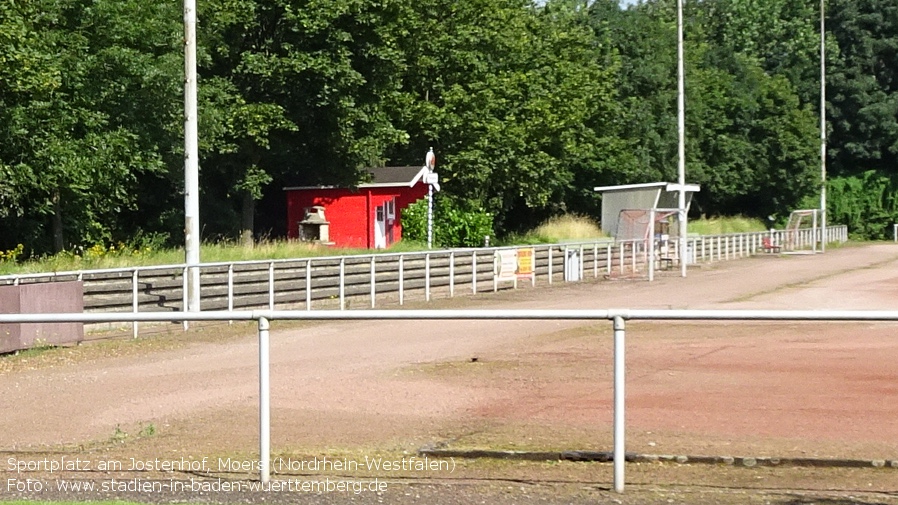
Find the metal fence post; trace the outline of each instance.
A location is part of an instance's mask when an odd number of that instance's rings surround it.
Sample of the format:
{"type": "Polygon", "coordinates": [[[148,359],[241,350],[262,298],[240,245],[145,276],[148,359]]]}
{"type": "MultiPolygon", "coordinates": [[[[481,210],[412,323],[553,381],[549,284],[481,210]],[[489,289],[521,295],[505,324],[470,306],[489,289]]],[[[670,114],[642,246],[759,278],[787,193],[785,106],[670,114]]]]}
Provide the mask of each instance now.
{"type": "Polygon", "coordinates": [[[269,265],[269,280],[268,284],[269,292],[269,309],[273,311],[275,307],[274,305],[275,301],[274,290],[274,264],[272,261],[269,265]]]}
{"type": "Polygon", "coordinates": [[[312,261],[310,258],[306,263],[306,310],[311,310],[311,303],[312,299],[311,294],[311,287],[312,281],[311,276],[312,268],[311,270],[312,261]]]}
{"type": "Polygon", "coordinates": [[[609,276],[612,274],[613,264],[612,266],[613,256],[613,250],[612,245],[610,242],[606,247],[606,272],[609,276]]]}
{"type": "Polygon", "coordinates": [[[370,261],[370,288],[371,308],[375,308],[376,288],[376,283],[375,258],[372,254],[370,261]]]}
{"type": "Polygon", "coordinates": [[[260,479],[263,484],[269,482],[270,476],[270,359],[270,353],[269,322],[267,318],[261,316],[258,320],[259,354],[259,408],[260,430],[260,479]]]}
{"type": "Polygon", "coordinates": [[[581,243],[579,250],[579,260],[580,258],[579,265],[579,280],[583,280],[585,276],[584,273],[584,265],[585,261],[584,252],[584,248],[581,243]]]}
{"type": "Polygon", "coordinates": [[[340,310],[345,310],[345,258],[341,258],[339,266],[339,285],[338,289],[339,293],[339,300],[340,310]]]}
{"type": "Polygon", "coordinates": [[[399,276],[398,281],[399,303],[401,306],[404,302],[404,256],[400,254],[399,259],[399,276]]]}
{"type": "Polygon", "coordinates": [[[614,339],[614,365],[613,370],[614,378],[613,449],[613,477],[614,490],[619,493],[624,492],[625,464],[625,319],[616,315],[613,319],[614,339]]]}
{"type": "Polygon", "coordinates": [[[475,294],[477,293],[477,255],[476,250],[472,255],[472,293],[475,294]]]}
{"type": "Polygon", "coordinates": [[[552,245],[548,245],[548,283],[551,284],[553,283],[553,250],[552,245]]]}
{"type": "MultiPolygon", "coordinates": [[[[132,275],[132,310],[135,314],[139,311],[138,288],[138,269],[135,268],[132,275]]],[[[137,339],[139,330],[137,321],[132,321],[132,337],[137,339]]]]}
{"type": "MultiPolygon", "coordinates": [[[[233,312],[234,302],[234,265],[229,263],[228,268],[228,310],[233,312]]],[[[233,320],[229,320],[229,324],[233,324],[233,320]]]]}
{"type": "MultiPolygon", "coordinates": [[[[188,310],[188,268],[184,266],[182,273],[182,311],[186,313],[188,310]]],[[[183,322],[183,329],[186,331],[189,327],[189,322],[185,319],[183,322]]]]}
{"type": "Polygon", "coordinates": [[[620,274],[624,276],[625,249],[624,244],[622,241],[619,246],[619,258],[620,274]]]}
{"type": "Polygon", "coordinates": [[[431,257],[430,253],[426,253],[425,256],[425,301],[429,302],[431,298],[431,257]]]}
{"type": "Polygon", "coordinates": [[[450,298],[454,297],[455,275],[455,257],[454,252],[449,252],[449,294],[450,298]]]}
{"type": "Polygon", "coordinates": [[[593,264],[594,278],[598,278],[598,244],[594,242],[593,249],[593,264]]]}

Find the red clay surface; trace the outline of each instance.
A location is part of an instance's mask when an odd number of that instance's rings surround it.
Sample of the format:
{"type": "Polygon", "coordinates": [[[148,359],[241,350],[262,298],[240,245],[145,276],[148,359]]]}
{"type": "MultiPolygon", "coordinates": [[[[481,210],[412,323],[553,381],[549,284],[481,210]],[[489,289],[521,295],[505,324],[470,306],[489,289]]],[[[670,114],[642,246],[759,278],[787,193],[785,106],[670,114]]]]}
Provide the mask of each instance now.
{"type": "MultiPolygon", "coordinates": [[[[318,454],[349,450],[412,450],[439,441],[452,447],[611,450],[611,330],[609,322],[434,322],[341,322],[286,328],[275,321],[272,332],[272,450],[318,454]]],[[[882,323],[684,323],[628,322],[627,451],[664,454],[804,456],[898,459],[898,325],[882,323]]],[[[131,433],[152,423],[157,433],[127,449],[163,457],[216,456],[224,454],[253,454],[257,449],[257,355],[255,334],[142,353],[79,360],[74,363],[8,371],[0,374],[0,451],[45,450],[107,441],[118,428],[131,433]]],[[[581,308],[898,309],[898,245],[884,244],[828,250],[825,255],[750,258],[694,268],[686,279],[667,275],[650,284],[644,281],[596,281],[477,296],[464,302],[467,306],[516,309],[581,308]]],[[[433,307],[460,305],[455,301],[433,303],[433,307]]]]}

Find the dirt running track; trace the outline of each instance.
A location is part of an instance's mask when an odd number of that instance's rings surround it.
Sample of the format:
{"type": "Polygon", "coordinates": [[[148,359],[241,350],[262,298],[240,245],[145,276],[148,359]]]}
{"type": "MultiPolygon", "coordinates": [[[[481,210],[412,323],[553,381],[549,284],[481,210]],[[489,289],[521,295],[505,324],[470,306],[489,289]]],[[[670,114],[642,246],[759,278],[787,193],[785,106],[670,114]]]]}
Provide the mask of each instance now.
{"type": "MultiPolygon", "coordinates": [[[[611,334],[609,322],[407,322],[344,322],[286,327],[275,321],[272,332],[272,447],[276,454],[330,455],[390,452],[410,453],[430,443],[457,448],[611,450],[611,334]]],[[[628,322],[627,389],[628,451],[662,454],[793,456],[898,460],[898,324],[732,323],[728,324],[628,322]]],[[[117,356],[100,355],[53,366],[13,367],[0,374],[0,451],[85,450],[103,446],[119,430],[133,434],[151,424],[156,433],[124,445],[124,453],[165,458],[255,454],[257,450],[257,357],[255,336],[229,337],[117,356]]],[[[635,308],[898,309],[898,245],[832,248],[825,255],[751,258],[693,268],[686,279],[666,275],[650,284],[644,281],[601,281],[485,295],[431,305],[522,309],[635,308]]],[[[898,484],[898,470],[887,477],[898,484]]]]}

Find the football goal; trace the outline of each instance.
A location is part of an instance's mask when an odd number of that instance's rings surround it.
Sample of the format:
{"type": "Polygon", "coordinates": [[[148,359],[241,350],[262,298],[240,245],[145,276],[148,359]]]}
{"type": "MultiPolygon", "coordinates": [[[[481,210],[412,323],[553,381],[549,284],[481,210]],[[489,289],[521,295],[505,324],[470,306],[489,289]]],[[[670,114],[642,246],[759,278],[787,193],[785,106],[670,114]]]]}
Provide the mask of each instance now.
{"type": "Polygon", "coordinates": [[[677,209],[656,209],[630,209],[620,210],[615,238],[617,242],[629,248],[634,258],[637,254],[642,257],[645,264],[648,268],[649,280],[653,278],[656,265],[669,267],[679,260],[676,248],[671,245],[676,243],[675,239],[671,241],[670,230],[676,231],[677,227],[672,225],[676,220],[678,213],[677,209]]]}
{"type": "Polygon", "coordinates": [[[817,252],[818,216],[819,209],[807,209],[805,210],[796,210],[791,212],[785,231],[783,243],[783,250],[786,252],[812,254],[817,252]]]}

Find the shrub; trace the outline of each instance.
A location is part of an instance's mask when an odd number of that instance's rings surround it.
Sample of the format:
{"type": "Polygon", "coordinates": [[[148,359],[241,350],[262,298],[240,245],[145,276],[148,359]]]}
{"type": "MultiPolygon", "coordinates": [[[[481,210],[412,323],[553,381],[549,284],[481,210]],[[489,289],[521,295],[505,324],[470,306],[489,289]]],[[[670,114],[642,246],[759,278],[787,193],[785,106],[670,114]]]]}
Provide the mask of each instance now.
{"type": "MultiPolygon", "coordinates": [[[[434,205],[433,246],[438,247],[477,247],[483,245],[485,235],[493,237],[493,216],[482,209],[472,209],[466,208],[448,197],[435,198],[434,205]]],[[[414,203],[402,211],[401,215],[404,239],[422,242],[427,242],[427,223],[428,203],[425,198],[414,203]]]]}
{"type": "Polygon", "coordinates": [[[868,171],[854,176],[833,178],[828,181],[827,196],[828,224],[846,224],[853,237],[867,239],[884,239],[890,235],[892,223],[898,222],[898,177],[874,171],[868,171]]]}

